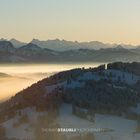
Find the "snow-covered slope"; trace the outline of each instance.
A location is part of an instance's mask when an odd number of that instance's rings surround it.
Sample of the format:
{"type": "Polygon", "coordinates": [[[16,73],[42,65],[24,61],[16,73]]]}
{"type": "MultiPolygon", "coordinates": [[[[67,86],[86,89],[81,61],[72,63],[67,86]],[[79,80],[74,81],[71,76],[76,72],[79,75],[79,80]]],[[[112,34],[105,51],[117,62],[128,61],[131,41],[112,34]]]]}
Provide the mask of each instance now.
{"type": "MultiPolygon", "coordinates": [[[[105,70],[103,71],[104,75],[105,76],[98,74],[100,73],[94,72],[86,72],[83,74],[77,77],[75,80],[71,80],[69,84],[67,81],[66,81],[54,84],[55,85],[46,86],[46,91],[47,89],[48,93],[50,93],[57,88],[63,87],[65,89],[71,88],[71,89],[75,88],[79,88],[84,86],[86,81],[91,80],[98,81],[102,79],[112,80],[113,82],[117,82],[119,80],[122,82],[127,84],[130,85],[136,84],[139,79],[140,81],[140,77],[136,75],[130,73],[124,72],[117,70],[105,70]]],[[[116,87],[117,89],[117,86],[116,87]]]]}
{"type": "Polygon", "coordinates": [[[34,109],[36,108],[27,108],[20,111],[21,114],[20,115],[18,114],[13,118],[7,121],[2,124],[6,130],[6,137],[9,138],[16,138],[20,140],[24,140],[26,139],[33,140],[35,137],[34,127],[32,125],[36,124],[37,121],[39,117],[43,116],[47,116],[47,112],[38,112],[34,109]],[[18,123],[19,120],[22,115],[27,115],[29,120],[27,123],[23,123],[18,126],[13,126],[18,123]]]}
{"type": "MultiPolygon", "coordinates": [[[[60,114],[57,120],[63,129],[64,128],[78,128],[83,129],[81,128],[88,129],[95,134],[95,136],[96,140],[132,140],[136,140],[140,139],[140,135],[136,134],[134,135],[135,130],[136,132],[137,122],[135,121],[133,121],[125,119],[125,118],[108,115],[104,115],[98,114],[95,115],[95,122],[93,123],[75,116],[75,115],[72,114],[72,105],[67,104],[63,104],[63,105],[60,110],[60,114]],[[106,132],[102,132],[103,128],[104,129],[112,130],[113,131],[106,132]]],[[[74,133],[67,133],[67,136],[72,136],[77,135],[74,133]]],[[[83,132],[82,133],[83,135],[83,132]]]]}
{"type": "MultiPolygon", "coordinates": [[[[140,134],[135,134],[137,126],[137,121],[128,120],[122,117],[118,117],[110,115],[106,115],[96,114],[95,117],[95,122],[91,122],[87,120],[78,117],[72,114],[72,105],[68,104],[63,104],[60,109],[60,111],[59,115],[54,122],[59,123],[59,124],[61,128],[73,128],[77,129],[77,132],[63,132],[61,133],[66,134],[67,138],[69,138],[80,134],[84,134],[88,132],[88,131],[94,133],[95,137],[96,140],[139,140],[140,138],[140,134]],[[105,133],[104,130],[108,130],[105,133]]],[[[20,111],[23,115],[27,114],[29,118],[29,122],[21,124],[19,127],[14,127],[14,125],[18,120],[21,117],[18,115],[14,117],[15,118],[9,120],[4,123],[3,124],[6,130],[6,136],[9,138],[16,138],[20,140],[28,139],[30,140],[34,140],[34,129],[31,124],[36,123],[36,122],[39,116],[46,116],[47,119],[47,112],[36,112],[34,108],[27,108],[23,110],[20,111]]]]}

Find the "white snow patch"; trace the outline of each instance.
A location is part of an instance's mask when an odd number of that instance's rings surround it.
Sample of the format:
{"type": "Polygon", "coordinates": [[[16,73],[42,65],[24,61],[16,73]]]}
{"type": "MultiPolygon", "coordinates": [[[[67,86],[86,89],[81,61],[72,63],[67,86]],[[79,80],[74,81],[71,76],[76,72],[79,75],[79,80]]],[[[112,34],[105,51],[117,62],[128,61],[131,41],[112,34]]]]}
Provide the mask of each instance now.
{"type": "Polygon", "coordinates": [[[69,88],[70,89],[83,87],[85,84],[85,82],[74,81],[72,79],[70,83],[66,83],[68,82],[66,81],[60,83],[54,84],[56,85],[46,86],[47,93],[52,93],[55,89],[63,87],[64,89],[68,89],[69,88]]]}
{"type": "Polygon", "coordinates": [[[37,112],[35,108],[35,107],[31,108],[28,108],[21,110],[22,115],[23,114],[27,114],[29,119],[31,123],[34,122],[36,122],[39,116],[47,116],[47,112],[46,111],[44,112],[37,112]]]}
{"type": "Polygon", "coordinates": [[[52,85],[48,86],[46,86],[47,93],[51,93],[57,88],[64,86],[66,83],[66,81],[52,85]]]}
{"type": "MultiPolygon", "coordinates": [[[[75,81],[73,80],[72,79],[70,83],[67,83],[67,81],[64,81],[53,85],[47,86],[46,87],[47,92],[50,93],[51,93],[57,88],[63,87],[64,88],[75,88],[84,87],[85,83],[87,80],[91,80],[98,81],[102,79],[110,79],[115,82],[117,82],[119,78],[120,80],[120,81],[125,83],[129,85],[131,85],[136,84],[136,83],[140,78],[139,76],[129,73],[120,71],[118,70],[105,70],[102,72],[106,75],[102,76],[96,72],[86,72],[82,75],[78,76],[75,81]],[[112,75],[111,77],[108,75],[112,75]]],[[[125,87],[114,86],[114,88],[119,88],[123,89],[125,87]]]]}
{"type": "Polygon", "coordinates": [[[20,140],[24,140],[27,139],[31,140],[34,139],[34,129],[32,128],[30,129],[31,124],[36,123],[38,117],[40,116],[44,116],[46,115],[47,117],[47,112],[38,112],[34,109],[36,108],[27,108],[22,110],[21,111],[21,116],[27,114],[29,119],[29,123],[26,123],[22,124],[18,127],[13,127],[13,124],[17,122],[19,121],[17,120],[21,117],[18,114],[13,118],[7,121],[2,124],[5,127],[6,131],[6,137],[11,138],[16,138],[20,140]]]}
{"type": "Polygon", "coordinates": [[[84,81],[88,80],[92,80],[99,81],[101,78],[102,77],[98,75],[98,74],[90,72],[87,72],[85,73],[77,78],[79,79],[77,80],[84,80],[84,81]]]}
{"type": "Polygon", "coordinates": [[[33,131],[25,131],[29,128],[29,124],[23,124],[19,127],[18,128],[14,128],[13,125],[16,121],[17,123],[18,117],[16,117],[14,118],[9,120],[4,123],[3,126],[5,127],[6,131],[6,137],[11,138],[16,138],[21,140],[26,139],[33,139],[34,138],[33,131]]]}
{"type": "Polygon", "coordinates": [[[121,80],[121,81],[126,83],[130,85],[132,85],[136,83],[140,78],[140,77],[134,74],[129,73],[120,71],[118,70],[105,70],[104,73],[107,74],[112,74],[112,79],[113,81],[117,81],[119,76],[121,80]]]}
{"type": "Polygon", "coordinates": [[[71,88],[70,89],[83,87],[85,86],[85,83],[83,82],[75,81],[71,81],[71,83],[63,85],[65,86],[63,87],[67,89],[67,88],[71,88]]]}
{"type": "Polygon", "coordinates": [[[140,103],[136,105],[138,106],[136,107],[131,107],[130,110],[131,111],[140,115],[140,103]]]}
{"type": "MultiPolygon", "coordinates": [[[[95,123],[91,122],[90,122],[87,120],[82,119],[72,114],[72,105],[67,104],[63,104],[60,110],[60,114],[57,120],[61,127],[64,128],[83,128],[99,129],[108,129],[108,130],[112,129],[114,131],[106,132],[96,132],[94,133],[96,138],[96,140],[111,140],[109,139],[118,140],[136,140],[140,139],[140,135],[135,135],[132,133],[136,131],[137,123],[136,121],[128,120],[124,118],[115,116],[108,115],[104,115],[96,114],[95,117],[95,123]]],[[[71,133],[66,133],[66,134],[68,137],[75,136],[75,134],[71,133]]]]}

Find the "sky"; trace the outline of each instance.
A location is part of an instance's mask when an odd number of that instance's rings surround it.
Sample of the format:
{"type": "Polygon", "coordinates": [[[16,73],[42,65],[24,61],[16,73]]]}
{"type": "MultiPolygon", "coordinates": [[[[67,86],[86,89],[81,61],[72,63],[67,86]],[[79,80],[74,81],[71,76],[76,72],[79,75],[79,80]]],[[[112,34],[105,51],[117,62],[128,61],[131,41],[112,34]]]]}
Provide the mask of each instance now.
{"type": "Polygon", "coordinates": [[[57,38],[62,39],[75,41],[76,40],[81,42],[86,41],[101,41],[107,43],[118,43],[133,44],[137,45],[140,44],[140,0],[0,0],[0,38],[5,38],[9,39],[11,38],[15,38],[21,41],[28,42],[35,38],[42,40],[55,39],[57,38]]]}

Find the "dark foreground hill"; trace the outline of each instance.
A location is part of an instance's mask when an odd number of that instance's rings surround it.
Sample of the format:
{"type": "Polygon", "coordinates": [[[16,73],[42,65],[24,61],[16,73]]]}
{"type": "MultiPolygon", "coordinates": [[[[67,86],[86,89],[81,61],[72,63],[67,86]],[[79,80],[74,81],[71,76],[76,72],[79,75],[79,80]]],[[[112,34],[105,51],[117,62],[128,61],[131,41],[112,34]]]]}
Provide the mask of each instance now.
{"type": "Polygon", "coordinates": [[[138,133],[140,132],[139,125],[140,115],[136,108],[140,102],[140,63],[135,62],[131,63],[126,63],[119,62],[115,63],[111,63],[106,66],[102,65],[96,68],[83,69],[75,69],[58,73],[48,78],[42,80],[25,89],[18,93],[13,97],[9,100],[5,102],[0,104],[0,124],[1,122],[0,137],[4,140],[21,140],[21,138],[25,139],[36,140],[47,140],[45,139],[54,140],[96,140],[103,140],[108,138],[108,136],[115,139],[116,135],[120,139],[122,135],[132,135],[131,128],[134,132],[138,133]],[[68,133],[61,133],[44,131],[42,129],[47,130],[51,128],[57,130],[58,128],[89,127],[91,126],[98,130],[98,134],[94,133],[83,133],[77,136],[73,135],[74,133],[70,135],[70,137],[68,133]],[[128,132],[122,132],[120,125],[124,123],[123,129],[124,128],[128,130],[128,132]],[[134,120],[135,128],[136,129],[132,129],[132,123],[128,120],[134,120]],[[101,129],[97,129],[95,124],[100,124],[101,129]],[[109,119],[108,126],[103,124],[109,119]],[[117,122],[120,124],[118,128],[117,122]],[[100,135],[101,137],[97,136],[100,135]]]}
{"type": "Polygon", "coordinates": [[[71,103],[75,105],[90,109],[96,111],[112,113],[120,113],[126,111],[129,106],[135,105],[139,102],[140,98],[140,63],[123,63],[119,62],[117,63],[107,64],[107,69],[105,69],[105,65],[99,66],[98,68],[82,69],[76,69],[68,71],[61,72],[34,84],[30,87],[20,92],[13,97],[8,101],[1,105],[1,112],[11,114],[9,115],[14,115],[18,109],[22,109],[28,107],[35,106],[38,108],[43,108],[48,109],[58,107],[58,104],[65,102],[71,103]]]}

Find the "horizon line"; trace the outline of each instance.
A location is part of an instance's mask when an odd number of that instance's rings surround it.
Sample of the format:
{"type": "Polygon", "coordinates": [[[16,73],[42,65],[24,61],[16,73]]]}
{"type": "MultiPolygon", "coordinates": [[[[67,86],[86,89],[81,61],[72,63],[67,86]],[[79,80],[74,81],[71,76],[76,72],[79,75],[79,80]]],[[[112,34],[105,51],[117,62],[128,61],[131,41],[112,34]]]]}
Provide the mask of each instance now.
{"type": "Polygon", "coordinates": [[[18,41],[22,43],[26,43],[26,44],[30,43],[34,40],[43,41],[52,41],[56,40],[63,41],[73,42],[82,43],[86,43],[97,42],[102,43],[108,45],[106,44],[111,45],[125,45],[128,46],[126,45],[130,46],[134,46],[135,47],[140,46],[140,42],[139,44],[126,43],[122,43],[118,42],[119,43],[115,42],[116,43],[102,41],[96,40],[83,41],[75,40],[69,40],[65,39],[61,38],[63,39],[58,38],[48,39],[43,39],[33,38],[29,41],[21,41],[20,39],[12,38],[2,38],[4,37],[0,38],[0,41],[3,41],[1,40],[5,41],[9,41],[14,40],[18,41]]]}

